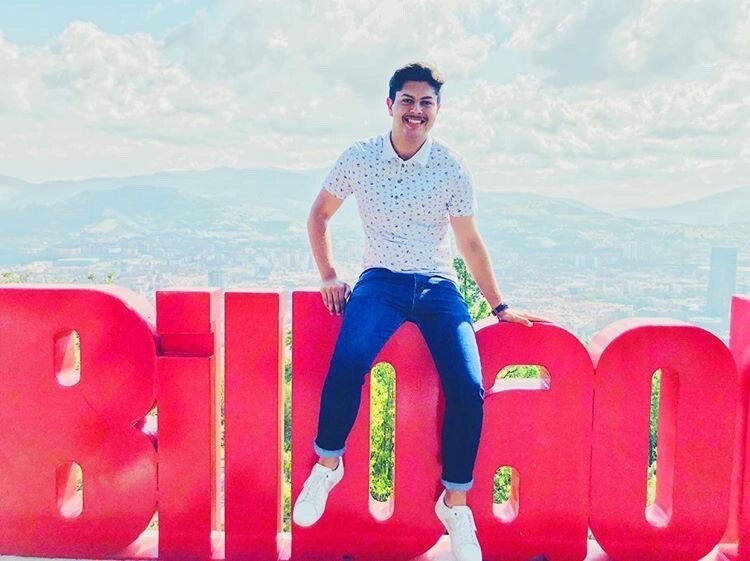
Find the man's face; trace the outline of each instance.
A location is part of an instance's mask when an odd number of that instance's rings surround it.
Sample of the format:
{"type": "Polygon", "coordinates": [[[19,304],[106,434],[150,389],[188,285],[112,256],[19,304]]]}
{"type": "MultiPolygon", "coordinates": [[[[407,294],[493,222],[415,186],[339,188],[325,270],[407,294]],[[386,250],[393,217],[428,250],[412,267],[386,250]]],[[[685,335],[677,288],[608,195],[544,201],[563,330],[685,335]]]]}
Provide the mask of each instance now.
{"type": "Polygon", "coordinates": [[[392,132],[410,142],[424,141],[433,125],[437,116],[440,106],[434,88],[426,82],[414,81],[407,81],[395,96],[395,100],[387,99],[386,101],[389,113],[393,118],[392,132]]]}

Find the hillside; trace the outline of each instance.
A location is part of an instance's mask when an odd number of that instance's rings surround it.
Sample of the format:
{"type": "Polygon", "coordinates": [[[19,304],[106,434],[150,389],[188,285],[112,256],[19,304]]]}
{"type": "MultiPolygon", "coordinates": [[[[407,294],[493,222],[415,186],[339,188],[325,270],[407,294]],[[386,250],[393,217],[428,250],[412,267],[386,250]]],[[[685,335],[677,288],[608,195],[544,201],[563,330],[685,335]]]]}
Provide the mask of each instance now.
{"type": "Polygon", "coordinates": [[[629,218],[667,221],[695,225],[725,225],[746,222],[750,221],[750,186],[729,190],[702,198],[698,200],[669,206],[640,208],[622,212],[621,216],[629,218]]]}

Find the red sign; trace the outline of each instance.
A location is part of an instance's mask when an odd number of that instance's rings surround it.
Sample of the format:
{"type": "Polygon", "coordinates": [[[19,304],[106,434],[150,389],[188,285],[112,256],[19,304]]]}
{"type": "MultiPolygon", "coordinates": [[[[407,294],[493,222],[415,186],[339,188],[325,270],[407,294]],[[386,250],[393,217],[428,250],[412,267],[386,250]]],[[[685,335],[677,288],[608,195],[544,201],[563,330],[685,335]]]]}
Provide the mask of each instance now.
{"type": "MultiPolygon", "coordinates": [[[[176,289],[156,292],[156,312],[132,293],[109,287],[90,288],[22,285],[0,288],[0,554],[49,557],[132,558],[149,556],[136,545],[158,509],[159,558],[271,560],[290,556],[281,528],[283,361],[283,300],[278,292],[229,291],[224,296],[223,327],[219,319],[220,291],[176,289]],[[224,337],[224,529],[221,524],[219,340],[224,337]],[[158,431],[144,419],[158,405],[158,431]],[[217,549],[211,537],[224,536],[225,546],[217,549]]],[[[719,544],[724,558],[750,559],[750,504],[746,466],[748,393],[750,389],[750,299],[734,298],[730,349],[702,328],[664,320],[626,320],[601,331],[588,348],[562,327],[539,323],[530,329],[486,320],[476,326],[487,396],[484,427],[471,499],[486,560],[523,561],[542,554],[550,561],[579,561],[587,557],[589,527],[601,549],[588,560],[700,560],[719,544]],[[651,383],[655,371],[661,371],[657,500],[646,510],[651,383]],[[517,364],[541,365],[550,377],[518,383],[494,383],[500,369],[517,364]],[[493,476],[501,465],[514,468],[512,499],[501,506],[492,504],[493,476]]],[[[444,533],[431,511],[439,490],[439,430],[442,405],[436,369],[418,330],[408,323],[390,340],[375,362],[388,362],[396,369],[396,435],[394,495],[391,505],[373,504],[369,495],[369,400],[365,398],[347,448],[347,476],[331,495],[324,518],[312,528],[292,528],[291,559],[406,560],[425,555],[444,533]]],[[[296,497],[314,459],[312,448],[320,391],[341,320],[325,311],[317,292],[296,292],[293,297],[292,494],[296,497]]]]}

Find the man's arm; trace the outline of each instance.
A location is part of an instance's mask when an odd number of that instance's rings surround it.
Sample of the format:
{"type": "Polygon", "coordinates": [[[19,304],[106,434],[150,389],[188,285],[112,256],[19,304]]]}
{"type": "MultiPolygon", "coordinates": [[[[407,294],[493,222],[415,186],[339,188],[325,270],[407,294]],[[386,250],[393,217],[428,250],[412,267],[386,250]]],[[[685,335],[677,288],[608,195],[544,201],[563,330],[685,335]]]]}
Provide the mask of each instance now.
{"type": "Polygon", "coordinates": [[[308,234],[313,256],[321,277],[321,293],[325,305],[330,313],[340,314],[351,291],[349,284],[338,280],[333,258],[332,244],[328,227],[328,222],[344,201],[336,197],[324,189],[322,189],[315,200],[309,214],[307,224],[308,234]]]}
{"type": "MultiPolygon", "coordinates": [[[[450,219],[458,250],[465,262],[469,271],[476,282],[480,290],[492,309],[503,303],[503,298],[492,267],[488,251],[478,230],[473,216],[451,216],[450,219]]],[[[531,315],[506,309],[498,315],[499,320],[521,323],[528,326],[532,325],[530,320],[541,319],[531,315]]]]}

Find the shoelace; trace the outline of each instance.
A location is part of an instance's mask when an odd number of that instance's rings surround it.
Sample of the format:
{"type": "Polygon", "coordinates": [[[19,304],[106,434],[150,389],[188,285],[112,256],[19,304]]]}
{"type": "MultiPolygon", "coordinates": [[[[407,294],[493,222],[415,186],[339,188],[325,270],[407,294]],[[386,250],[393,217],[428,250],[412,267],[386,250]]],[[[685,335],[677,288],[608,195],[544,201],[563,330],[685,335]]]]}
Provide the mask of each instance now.
{"type": "Polygon", "coordinates": [[[301,496],[301,500],[318,500],[325,492],[325,483],[329,474],[325,473],[315,473],[307,485],[304,486],[301,496]]]}
{"type": "MultiPolygon", "coordinates": [[[[460,544],[468,544],[479,545],[475,532],[476,528],[471,511],[460,511],[454,513],[455,527],[455,534],[456,542],[460,544]]],[[[450,539],[454,539],[452,535],[450,539]]]]}

